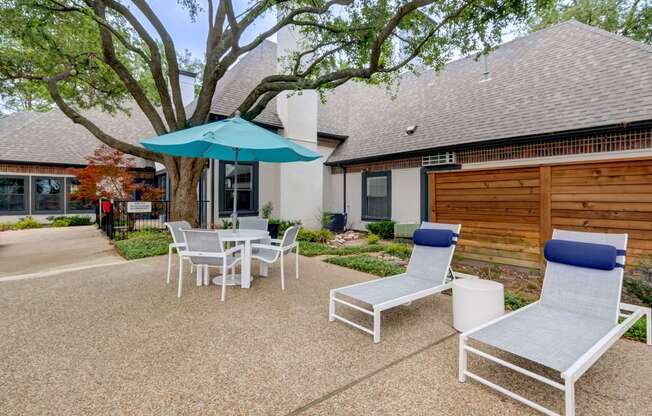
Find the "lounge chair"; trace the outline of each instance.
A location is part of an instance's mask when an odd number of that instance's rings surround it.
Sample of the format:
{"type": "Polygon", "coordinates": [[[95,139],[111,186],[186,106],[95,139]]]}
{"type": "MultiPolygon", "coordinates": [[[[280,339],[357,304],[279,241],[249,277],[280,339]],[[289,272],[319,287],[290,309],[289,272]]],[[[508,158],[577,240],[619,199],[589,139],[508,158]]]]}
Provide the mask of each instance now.
{"type": "Polygon", "coordinates": [[[375,343],[380,342],[381,312],[388,309],[411,302],[415,300],[441,292],[452,287],[452,281],[455,277],[450,267],[461,225],[430,223],[424,222],[414,234],[413,238],[415,243],[409,262],[406,273],[338,288],[330,290],[329,309],[329,318],[331,322],[336,319],[372,335],[375,343]],[[369,329],[336,314],[336,304],[342,305],[372,316],[373,320],[373,329],[369,329]],[[371,306],[369,308],[352,303],[347,298],[371,306]]]}
{"type": "Polygon", "coordinates": [[[473,373],[467,369],[467,354],[471,353],[563,391],[565,395],[565,416],[575,416],[575,382],[642,316],[647,315],[647,343],[651,346],[651,313],[649,308],[620,303],[627,234],[605,234],[555,230],[552,238],[545,246],[544,253],[547,263],[544,282],[540,300],[534,303],[461,334],[459,348],[459,381],[463,382],[469,377],[547,415],[559,415],[551,410],[473,373]],[[563,384],[489,354],[468,344],[470,339],[502,350],[560,372],[563,384]],[[619,316],[626,319],[618,323],[619,316]]]}

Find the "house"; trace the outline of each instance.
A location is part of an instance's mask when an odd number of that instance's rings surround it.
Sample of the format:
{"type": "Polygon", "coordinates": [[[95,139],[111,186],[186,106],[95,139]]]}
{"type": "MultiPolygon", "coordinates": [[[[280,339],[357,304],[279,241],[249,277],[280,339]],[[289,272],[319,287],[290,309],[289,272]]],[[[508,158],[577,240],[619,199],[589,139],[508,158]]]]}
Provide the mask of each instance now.
{"type": "MultiPolygon", "coordinates": [[[[319,226],[319,212],[347,212],[349,228],[364,229],[366,222],[388,219],[414,223],[424,220],[463,223],[459,254],[467,258],[533,268],[540,267],[542,245],[556,228],[629,233],[631,265],[652,248],[652,47],[571,20],[504,44],[483,58],[467,57],[449,63],[440,74],[426,69],[418,75],[404,74],[394,99],[383,89],[352,81],[339,87],[322,104],[314,92],[278,96],[256,120],[323,154],[323,161],[282,165],[259,163],[242,168],[247,214],[257,215],[263,203],[273,202],[276,217],[300,219],[308,226],[319,226]]],[[[213,107],[214,119],[230,114],[256,82],[273,71],[277,58],[293,48],[292,32],[279,32],[278,45],[267,41],[232,68],[216,94],[213,107]]],[[[229,215],[229,162],[211,161],[202,195],[214,202],[210,220],[229,215]]]]}

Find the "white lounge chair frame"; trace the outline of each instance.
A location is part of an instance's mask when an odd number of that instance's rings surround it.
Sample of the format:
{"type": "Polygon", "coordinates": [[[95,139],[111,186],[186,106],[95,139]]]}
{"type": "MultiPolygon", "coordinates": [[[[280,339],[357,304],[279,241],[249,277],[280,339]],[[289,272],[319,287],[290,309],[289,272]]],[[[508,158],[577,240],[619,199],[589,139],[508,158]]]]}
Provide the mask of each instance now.
{"type": "MultiPolygon", "coordinates": [[[[523,368],[468,345],[468,340],[471,335],[496,323],[522,313],[540,303],[538,301],[472,329],[460,335],[459,348],[459,381],[463,383],[468,377],[512,398],[549,416],[559,416],[561,415],[508,389],[492,382],[468,370],[468,353],[471,353],[539,381],[564,392],[564,416],[575,416],[575,383],[617,340],[643,316],[647,316],[647,345],[652,345],[652,309],[619,302],[619,317],[626,318],[607,333],[568,368],[560,374],[563,384],[523,368]]],[[[622,279],[622,268],[621,270],[621,283],[622,279]]],[[[525,338],[522,342],[528,342],[525,338]]]]}
{"type": "MultiPolygon", "coordinates": [[[[453,245],[447,260],[447,268],[446,275],[444,279],[445,283],[399,297],[380,303],[372,305],[370,309],[357,305],[337,297],[338,292],[344,289],[366,285],[378,281],[387,281],[391,279],[399,279],[404,278],[405,274],[368,281],[338,288],[330,290],[329,303],[329,321],[337,320],[354,327],[373,336],[374,343],[380,343],[381,327],[381,312],[422,298],[428,296],[433,295],[452,288],[452,284],[456,277],[450,266],[455,250],[456,245],[453,245]],[[336,313],[336,304],[342,305],[356,310],[372,317],[373,323],[372,330],[341,316],[336,313]]],[[[420,228],[445,229],[449,229],[459,235],[461,225],[431,223],[423,222],[420,228]]]]}

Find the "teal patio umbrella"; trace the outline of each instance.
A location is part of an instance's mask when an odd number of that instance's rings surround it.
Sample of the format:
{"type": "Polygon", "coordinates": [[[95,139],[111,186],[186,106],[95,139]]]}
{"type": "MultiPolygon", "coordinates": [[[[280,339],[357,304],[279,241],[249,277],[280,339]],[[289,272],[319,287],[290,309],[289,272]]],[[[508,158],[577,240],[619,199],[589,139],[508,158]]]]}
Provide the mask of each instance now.
{"type": "Polygon", "coordinates": [[[232,161],[235,166],[235,176],[233,190],[234,199],[233,214],[233,226],[235,230],[237,219],[237,212],[238,162],[249,162],[256,161],[280,163],[315,160],[321,157],[319,153],[297,144],[275,133],[243,119],[236,113],[235,117],[190,128],[155,137],[140,140],[141,144],[147,149],[175,156],[207,158],[232,161]]]}

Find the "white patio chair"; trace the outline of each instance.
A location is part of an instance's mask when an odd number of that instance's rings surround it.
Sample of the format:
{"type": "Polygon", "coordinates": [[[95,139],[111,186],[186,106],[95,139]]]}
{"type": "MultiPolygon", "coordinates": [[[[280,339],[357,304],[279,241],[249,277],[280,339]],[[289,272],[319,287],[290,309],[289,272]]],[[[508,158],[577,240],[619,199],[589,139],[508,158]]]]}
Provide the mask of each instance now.
{"type": "Polygon", "coordinates": [[[299,280],[299,245],[296,240],[299,230],[299,226],[292,226],[285,231],[282,239],[270,239],[271,244],[252,244],[252,252],[252,259],[259,260],[268,264],[272,264],[280,260],[281,276],[281,284],[282,290],[285,290],[284,265],[284,257],[296,248],[295,276],[299,280]]]}
{"type": "Polygon", "coordinates": [[[455,276],[450,267],[456,245],[457,239],[461,226],[457,224],[444,224],[424,222],[414,234],[414,245],[406,273],[390,277],[378,279],[330,290],[329,309],[329,318],[331,322],[336,319],[372,335],[375,343],[380,343],[381,312],[388,309],[428,296],[450,289],[455,276]],[[336,314],[336,304],[342,305],[372,316],[373,320],[373,329],[369,329],[336,314]],[[344,298],[352,299],[369,306],[370,308],[357,305],[350,302],[344,298]]]}
{"type": "MultiPolygon", "coordinates": [[[[172,237],[173,242],[169,244],[168,251],[168,264],[167,273],[166,284],[170,283],[171,270],[172,258],[172,250],[176,248],[177,252],[178,252],[186,248],[185,238],[180,229],[190,229],[191,225],[186,221],[175,221],[171,222],[165,222],[164,224],[168,229],[172,237]]],[[[191,274],[193,267],[191,264],[191,274]]]]}
{"type": "Polygon", "coordinates": [[[238,228],[241,229],[257,230],[268,231],[268,219],[261,218],[255,217],[239,217],[238,220],[238,228]]]}
{"type": "Polygon", "coordinates": [[[210,230],[181,230],[184,234],[187,247],[186,250],[180,252],[180,257],[178,287],[178,297],[181,297],[182,289],[182,258],[188,258],[198,269],[203,268],[204,284],[208,284],[209,280],[208,267],[221,267],[222,271],[222,280],[221,301],[225,301],[226,279],[229,270],[234,273],[236,264],[241,261],[241,257],[235,255],[241,251],[242,246],[235,246],[225,251],[218,232],[210,230]]]}
{"type": "Polygon", "coordinates": [[[459,354],[459,381],[463,382],[469,377],[547,415],[559,415],[553,411],[473,373],[467,369],[467,354],[471,353],[530,377],[565,392],[565,416],[575,416],[575,382],[642,316],[647,315],[647,344],[651,345],[652,316],[649,308],[620,303],[627,234],[608,234],[555,230],[551,241],[546,244],[544,251],[547,264],[542,292],[539,301],[466,332],[460,335],[459,354]],[[560,372],[563,384],[489,354],[467,344],[471,339],[524,358],[560,372]],[[618,323],[619,316],[625,318],[622,323],[618,323]]]}

